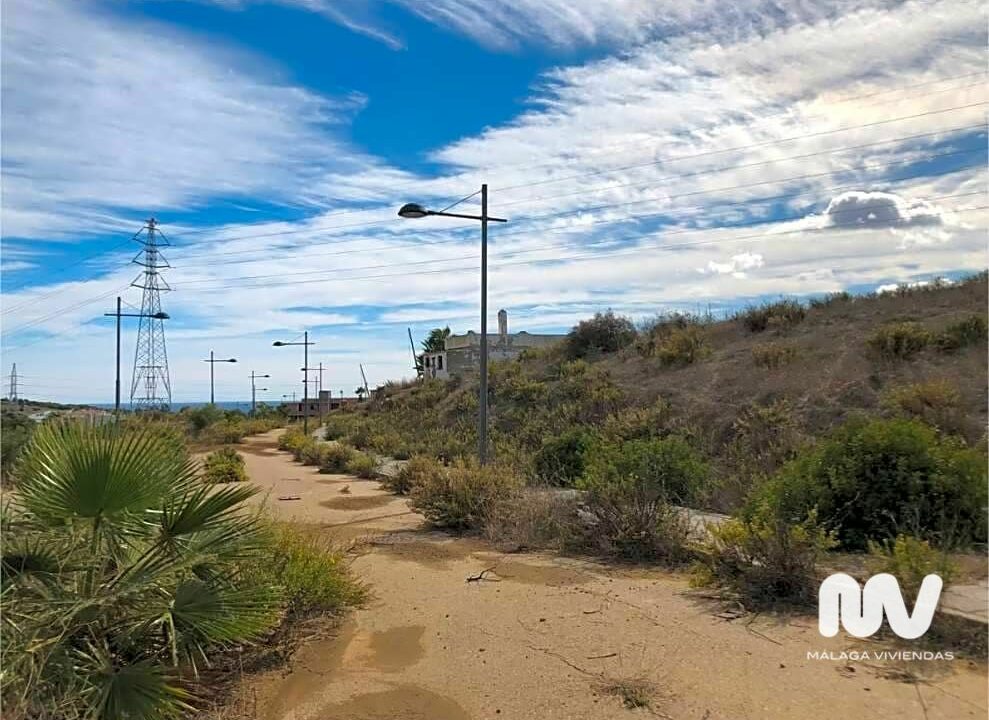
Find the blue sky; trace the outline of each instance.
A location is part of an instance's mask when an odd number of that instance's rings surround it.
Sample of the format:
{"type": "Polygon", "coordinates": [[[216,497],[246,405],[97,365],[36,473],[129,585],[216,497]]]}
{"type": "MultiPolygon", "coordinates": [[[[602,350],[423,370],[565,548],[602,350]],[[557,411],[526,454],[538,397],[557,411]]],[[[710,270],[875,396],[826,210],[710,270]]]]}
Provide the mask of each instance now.
{"type": "MultiPolygon", "coordinates": [[[[146,0],[11,0],[3,13],[3,356],[24,374],[22,394],[78,401],[106,401],[112,396],[112,325],[102,316],[118,293],[136,306],[133,234],[154,214],[169,241],[168,344],[175,401],[198,401],[209,388],[204,358],[212,348],[241,362],[218,372],[218,398],[244,398],[251,369],[272,374],[272,397],[299,387],[298,360],[270,343],[310,329],[331,388],[353,390],[363,361],[373,384],[411,372],[405,327],[421,337],[434,325],[477,329],[477,227],[439,219],[399,221],[394,210],[408,199],[442,207],[490,183],[492,212],[511,221],[492,229],[491,313],[508,308],[512,330],[564,331],[577,320],[607,307],[641,318],[674,308],[726,308],[768,297],[868,289],[975,271],[986,267],[985,7],[979,2],[864,0],[742,0],[727,7],[702,0],[146,0]]],[[[125,329],[125,358],[133,352],[133,327],[125,329]]]]}

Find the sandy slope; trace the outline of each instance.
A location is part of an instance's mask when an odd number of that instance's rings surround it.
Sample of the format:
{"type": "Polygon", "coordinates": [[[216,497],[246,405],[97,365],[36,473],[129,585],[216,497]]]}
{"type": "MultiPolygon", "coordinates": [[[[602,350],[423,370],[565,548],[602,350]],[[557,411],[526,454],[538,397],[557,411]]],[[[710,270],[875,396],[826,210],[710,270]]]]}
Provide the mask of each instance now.
{"type": "Polygon", "coordinates": [[[270,491],[269,503],[277,514],[358,545],[354,569],[371,586],[375,598],[328,637],[302,647],[288,670],[252,679],[245,690],[257,698],[257,715],[268,720],[459,720],[487,718],[576,719],[627,718],[642,714],[679,719],[828,718],[880,717],[946,719],[986,717],[985,666],[965,661],[899,664],[807,659],[807,651],[880,650],[881,646],[819,637],[815,618],[719,617],[724,609],[691,593],[684,578],[657,571],[615,569],[588,562],[532,554],[504,555],[475,540],[454,539],[422,528],[422,521],[401,499],[381,492],[376,482],[324,474],[298,465],[274,448],[275,433],[249,440],[244,449],[252,481],[270,491]],[[645,681],[652,689],[651,707],[630,711],[608,687],[627,680],[645,681]],[[923,675],[917,683],[900,681],[904,666],[923,675]],[[494,568],[482,582],[465,582],[487,568],[494,568]],[[299,500],[276,500],[294,494],[299,500]]]}

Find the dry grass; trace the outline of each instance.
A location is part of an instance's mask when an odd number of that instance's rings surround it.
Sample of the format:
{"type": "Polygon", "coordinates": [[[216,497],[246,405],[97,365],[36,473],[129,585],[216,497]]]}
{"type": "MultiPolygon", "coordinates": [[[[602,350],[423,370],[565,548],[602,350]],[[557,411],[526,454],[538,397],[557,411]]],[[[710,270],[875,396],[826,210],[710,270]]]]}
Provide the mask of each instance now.
{"type": "Polygon", "coordinates": [[[658,693],[658,689],[654,683],[642,677],[632,677],[628,678],[611,679],[604,682],[601,687],[601,693],[616,696],[621,699],[625,708],[629,709],[650,708],[658,693]]]}

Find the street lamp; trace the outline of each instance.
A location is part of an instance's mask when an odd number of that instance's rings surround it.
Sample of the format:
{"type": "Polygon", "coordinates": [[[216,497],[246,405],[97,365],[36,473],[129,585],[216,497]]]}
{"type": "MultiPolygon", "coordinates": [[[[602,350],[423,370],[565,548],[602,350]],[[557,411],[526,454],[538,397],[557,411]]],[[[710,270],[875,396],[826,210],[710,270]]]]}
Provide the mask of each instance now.
{"type": "Polygon", "coordinates": [[[214,351],[210,350],[210,358],[202,361],[210,363],[210,403],[211,405],[215,404],[214,387],[214,367],[216,363],[235,363],[237,362],[236,358],[220,359],[214,359],[214,351]]]}
{"type": "Polygon", "coordinates": [[[478,452],[480,464],[485,465],[487,458],[487,412],[488,388],[487,366],[488,362],[487,341],[487,230],[488,222],[507,222],[507,219],[487,216],[488,194],[487,184],[482,184],[480,192],[481,196],[481,215],[473,215],[430,210],[417,203],[408,203],[402,206],[398,212],[399,216],[408,219],[417,219],[429,216],[440,216],[476,220],[481,222],[481,326],[479,410],[478,434],[479,447],[478,452]]]}
{"type": "Polygon", "coordinates": [[[272,343],[274,347],[296,346],[300,345],[304,346],[304,360],[303,367],[304,377],[303,382],[304,396],[303,403],[304,431],[308,436],[308,347],[316,343],[308,341],[308,331],[304,331],[304,342],[290,342],[276,341],[272,343]]]}
{"type": "Polygon", "coordinates": [[[119,414],[120,404],[120,393],[121,389],[120,368],[121,332],[121,317],[149,317],[162,320],[171,319],[168,314],[160,311],[149,316],[142,313],[123,313],[121,310],[122,297],[117,296],[116,311],[109,313],[104,313],[104,316],[112,316],[116,317],[116,367],[115,390],[115,414],[119,414]]]}
{"type": "MultiPolygon", "coordinates": [[[[256,374],[256,372],[252,370],[250,377],[252,386],[252,392],[251,415],[254,416],[256,411],[256,395],[257,389],[254,381],[258,378],[270,378],[270,374],[256,374]]],[[[268,388],[260,388],[264,391],[268,388]]]]}

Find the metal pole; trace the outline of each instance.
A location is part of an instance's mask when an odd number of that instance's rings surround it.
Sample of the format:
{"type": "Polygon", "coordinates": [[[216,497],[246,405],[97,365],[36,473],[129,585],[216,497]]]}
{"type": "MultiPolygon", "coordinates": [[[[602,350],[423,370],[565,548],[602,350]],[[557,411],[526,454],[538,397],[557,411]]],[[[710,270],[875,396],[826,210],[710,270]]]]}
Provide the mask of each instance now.
{"type": "Polygon", "coordinates": [[[487,458],[487,423],[488,381],[487,371],[488,361],[487,334],[487,257],[488,187],[486,183],[481,188],[481,318],[480,326],[481,342],[479,405],[479,461],[482,466],[486,464],[487,458]]]}
{"type": "Polygon", "coordinates": [[[116,321],[116,369],[115,392],[115,415],[119,415],[121,394],[121,311],[121,297],[117,296],[116,321]]]}
{"type": "Polygon", "coordinates": [[[252,417],[256,414],[256,394],[255,375],[253,370],[251,376],[252,388],[252,392],[251,415],[252,417]]]}
{"type": "Polygon", "coordinates": [[[308,437],[308,344],[308,331],[305,331],[304,336],[304,392],[304,432],[308,437]]]}
{"type": "Polygon", "coordinates": [[[210,393],[210,403],[211,405],[215,404],[214,387],[214,352],[212,349],[210,352],[210,384],[211,388],[210,393]]]}

